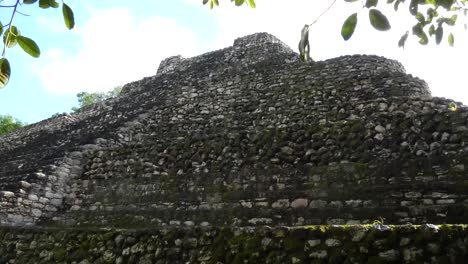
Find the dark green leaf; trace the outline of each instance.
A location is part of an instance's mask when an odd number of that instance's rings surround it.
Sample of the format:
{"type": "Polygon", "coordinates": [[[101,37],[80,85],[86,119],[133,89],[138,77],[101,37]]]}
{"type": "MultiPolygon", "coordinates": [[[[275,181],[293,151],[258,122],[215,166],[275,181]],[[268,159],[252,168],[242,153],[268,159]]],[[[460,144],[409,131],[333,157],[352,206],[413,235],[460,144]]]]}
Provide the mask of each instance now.
{"type": "Polygon", "coordinates": [[[423,14],[419,12],[418,12],[415,17],[420,23],[425,23],[425,18],[423,14]]]}
{"type": "Polygon", "coordinates": [[[244,4],[244,0],[235,0],[235,4],[236,6],[240,6],[240,5],[244,4]]]}
{"type": "Polygon", "coordinates": [[[23,3],[26,4],[32,4],[38,1],[36,0],[23,0],[23,3]]]}
{"type": "Polygon", "coordinates": [[[20,33],[16,27],[17,26],[10,26],[12,27],[8,28],[3,36],[3,41],[4,43],[8,48],[13,47],[17,44],[17,36],[21,35],[20,34],[20,33]]]}
{"type": "Polygon", "coordinates": [[[45,9],[49,8],[51,7],[56,8],[60,5],[54,0],[39,0],[39,7],[45,9]]]}
{"type": "Polygon", "coordinates": [[[447,19],[446,23],[451,26],[455,25],[457,19],[457,15],[452,15],[452,17],[448,19],[447,19]]]}
{"type": "Polygon", "coordinates": [[[427,20],[426,22],[430,23],[430,21],[431,23],[433,18],[438,16],[437,12],[432,8],[430,8],[426,11],[427,15],[427,20]]]}
{"type": "Polygon", "coordinates": [[[369,17],[371,25],[376,29],[381,31],[385,31],[390,29],[391,27],[389,22],[385,15],[382,14],[379,10],[375,9],[371,9],[369,12],[369,17]]]}
{"type": "Polygon", "coordinates": [[[435,32],[435,37],[437,46],[439,44],[440,44],[441,41],[443,37],[443,28],[442,26],[438,26],[438,27],[435,32]]]}
{"type": "Polygon", "coordinates": [[[428,43],[428,38],[426,34],[426,33],[423,32],[420,36],[420,38],[419,43],[423,45],[427,45],[428,43]]]}
{"type": "Polygon", "coordinates": [[[390,4],[394,2],[394,0],[387,0],[387,4],[390,4]]]}
{"type": "Polygon", "coordinates": [[[0,23],[0,35],[3,34],[3,26],[1,22],[0,23]]]}
{"type": "Polygon", "coordinates": [[[421,36],[423,33],[423,27],[421,23],[419,23],[415,25],[412,28],[412,34],[417,35],[415,36],[421,37],[421,36]]]}
{"type": "Polygon", "coordinates": [[[431,36],[437,33],[436,32],[434,25],[431,25],[428,32],[429,34],[429,36],[431,36]]]}
{"type": "Polygon", "coordinates": [[[378,0],[366,0],[366,2],[365,7],[369,8],[374,7],[378,4],[378,0]]]}
{"type": "Polygon", "coordinates": [[[50,6],[49,0],[40,0],[39,3],[39,7],[45,9],[49,8],[50,6]]]}
{"type": "Polygon", "coordinates": [[[403,35],[402,36],[399,41],[398,43],[398,47],[400,47],[404,48],[406,41],[408,37],[409,31],[405,31],[407,32],[403,35]]]}
{"type": "Polygon", "coordinates": [[[67,4],[63,3],[62,7],[62,11],[65,24],[68,29],[72,29],[73,28],[75,24],[73,11],[72,10],[67,4]]]}
{"type": "Polygon", "coordinates": [[[451,32],[448,37],[448,42],[451,47],[455,46],[454,45],[454,36],[451,32]]]}
{"type": "Polygon", "coordinates": [[[0,89],[6,86],[10,78],[11,71],[9,62],[8,61],[6,58],[2,58],[1,60],[0,58],[0,89]]]}
{"type": "Polygon", "coordinates": [[[414,17],[418,12],[418,0],[411,0],[409,7],[410,14],[411,13],[414,17]]]}
{"type": "Polygon", "coordinates": [[[38,58],[40,55],[40,50],[37,44],[31,39],[26,37],[21,36],[17,36],[17,41],[20,47],[27,53],[33,57],[38,58]]]}
{"type": "Polygon", "coordinates": [[[350,15],[345,21],[342,26],[341,34],[344,40],[346,41],[350,39],[354,32],[357,22],[357,13],[353,13],[355,14],[350,15]]]}
{"type": "Polygon", "coordinates": [[[208,3],[209,0],[203,0],[203,4],[206,5],[204,4],[208,3]]]}

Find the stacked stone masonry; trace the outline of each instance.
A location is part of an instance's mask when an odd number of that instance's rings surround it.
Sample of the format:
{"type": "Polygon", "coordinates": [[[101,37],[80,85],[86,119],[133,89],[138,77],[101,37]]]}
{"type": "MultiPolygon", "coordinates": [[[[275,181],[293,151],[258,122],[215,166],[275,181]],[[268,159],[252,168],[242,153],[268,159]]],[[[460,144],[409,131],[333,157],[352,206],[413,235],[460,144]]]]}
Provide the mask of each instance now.
{"type": "Polygon", "coordinates": [[[339,264],[348,263],[466,263],[468,243],[468,231],[466,226],[443,226],[425,225],[421,226],[405,225],[399,226],[373,225],[371,226],[353,226],[343,227],[331,226],[291,228],[280,227],[276,228],[267,227],[255,228],[250,227],[232,228],[197,227],[193,228],[167,228],[144,230],[77,229],[31,228],[0,228],[0,263],[45,263],[121,263],[168,264],[191,263],[280,263],[284,264],[327,263],[339,264]]]}
{"type": "Polygon", "coordinates": [[[190,58],[175,56],[162,61],[156,75],[125,85],[121,96],[82,109],[78,112],[48,119],[0,137],[0,224],[7,226],[42,226],[128,228],[204,228],[222,226],[296,226],[330,224],[369,224],[380,218],[391,224],[468,224],[468,107],[449,99],[432,97],[426,82],[408,74],[400,63],[382,57],[366,55],[345,56],[306,64],[300,61],[297,54],[276,38],[264,32],[237,39],[231,47],[190,58]]]}
{"type": "Polygon", "coordinates": [[[271,35],[260,33],[236,40],[234,46],[192,58],[172,57],[162,62],[156,75],[124,86],[123,95],[75,113],[46,120],[0,138],[0,180],[1,193],[0,222],[7,225],[61,224],[87,226],[168,225],[188,222],[194,225],[283,225],[369,223],[381,216],[391,223],[465,223],[467,219],[468,181],[466,177],[468,129],[467,107],[445,98],[432,98],[425,82],[406,73],[401,63],[380,57],[362,55],[346,56],[308,64],[301,63],[294,52],[271,35]]]}

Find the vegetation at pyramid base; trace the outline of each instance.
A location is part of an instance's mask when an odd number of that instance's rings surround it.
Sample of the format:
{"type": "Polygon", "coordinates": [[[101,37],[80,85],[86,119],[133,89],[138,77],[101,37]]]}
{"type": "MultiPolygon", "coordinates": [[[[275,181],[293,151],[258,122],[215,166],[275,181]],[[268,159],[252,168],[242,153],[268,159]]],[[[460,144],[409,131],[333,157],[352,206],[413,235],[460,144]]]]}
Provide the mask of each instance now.
{"type": "Polygon", "coordinates": [[[15,118],[9,115],[0,115],[0,135],[6,134],[24,126],[26,124],[15,118]]]}

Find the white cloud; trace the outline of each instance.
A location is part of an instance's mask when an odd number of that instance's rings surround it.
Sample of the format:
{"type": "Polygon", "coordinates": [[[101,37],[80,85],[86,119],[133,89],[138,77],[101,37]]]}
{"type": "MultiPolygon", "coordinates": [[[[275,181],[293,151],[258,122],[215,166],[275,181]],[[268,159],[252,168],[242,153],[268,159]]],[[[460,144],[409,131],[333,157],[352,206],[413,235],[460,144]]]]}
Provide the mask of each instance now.
{"type": "Polygon", "coordinates": [[[151,17],[140,21],[126,9],[109,9],[111,10],[94,11],[90,19],[81,27],[75,30],[81,37],[80,49],[72,54],[68,51],[55,48],[48,49],[42,57],[47,63],[41,67],[40,74],[44,86],[49,91],[55,93],[76,93],[82,91],[107,91],[116,86],[140,79],[145,76],[154,75],[161,60],[169,56],[180,54],[184,56],[192,56],[199,52],[196,35],[189,29],[179,26],[174,19],[159,17],[151,17]]]}

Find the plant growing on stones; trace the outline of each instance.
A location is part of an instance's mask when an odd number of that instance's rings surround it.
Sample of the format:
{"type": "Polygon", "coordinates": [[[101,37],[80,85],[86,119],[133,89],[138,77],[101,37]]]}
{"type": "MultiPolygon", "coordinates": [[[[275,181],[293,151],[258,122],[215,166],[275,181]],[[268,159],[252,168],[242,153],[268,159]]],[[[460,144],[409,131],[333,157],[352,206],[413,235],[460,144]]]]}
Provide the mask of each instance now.
{"type": "Polygon", "coordinates": [[[379,218],[373,221],[372,224],[373,225],[384,225],[385,219],[386,218],[380,217],[379,218]]]}

